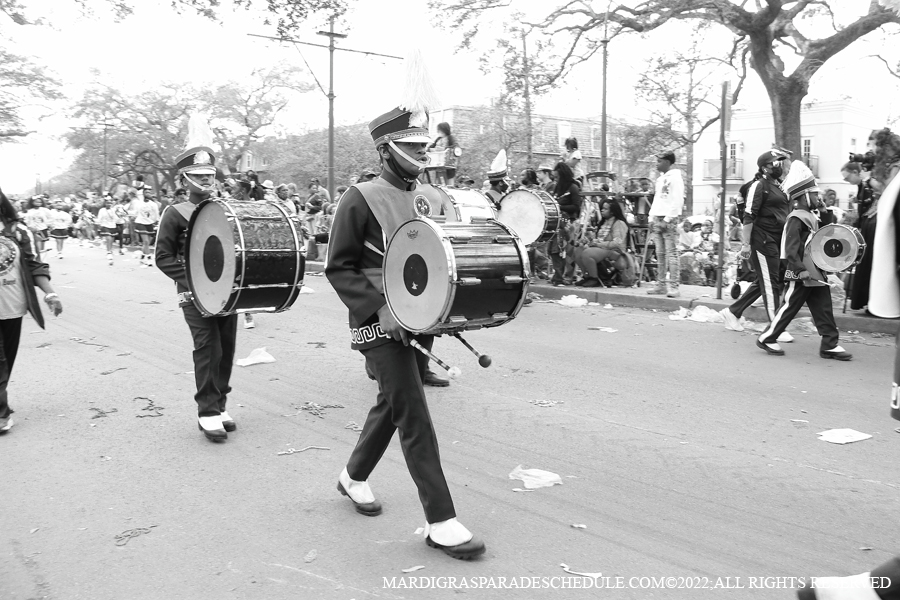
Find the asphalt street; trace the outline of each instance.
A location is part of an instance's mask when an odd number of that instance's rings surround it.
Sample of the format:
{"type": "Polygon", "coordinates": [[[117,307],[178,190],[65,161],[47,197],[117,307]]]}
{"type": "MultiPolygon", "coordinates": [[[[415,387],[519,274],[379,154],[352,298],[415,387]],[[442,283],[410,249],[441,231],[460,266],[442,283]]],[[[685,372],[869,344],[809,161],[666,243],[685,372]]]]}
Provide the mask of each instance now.
{"type": "Polygon", "coordinates": [[[898,552],[900,424],[888,416],[893,340],[864,334],[843,345],[856,356],[847,364],[818,358],[818,337],[798,331],[784,358],[768,356],[754,346],[753,334],[726,331],[721,325],[670,320],[665,312],[535,302],[507,325],[466,336],[473,345],[494,358],[487,370],[456,339],[437,339],[434,352],[463,372],[448,388],[426,390],[459,520],[485,540],[487,552],[479,561],[459,562],[427,546],[415,530],[424,525],[423,513],[396,438],[369,481],[385,508],[378,518],[359,516],[334,487],[376,393],[360,354],[350,351],[346,310],[323,276],[307,276],[308,293],[284,314],[257,316],[257,329],[238,331],[238,359],[264,346],[277,362],[235,369],[229,408],[239,427],[224,444],[209,443],[196,428],[190,334],[175,303],[174,285],[155,268],[142,268],[132,255],[107,266],[101,250],[74,247],[60,260],[46,256],[66,311],[41,331],[27,316],[9,395],[16,424],[0,441],[0,599],[243,599],[494,598],[731,599],[793,598],[791,578],[864,572],[898,552]],[[557,473],[563,484],[530,491],[508,474],[519,465],[557,473]],[[850,427],[874,437],[842,446],[818,440],[818,431],[850,427]],[[603,577],[571,577],[562,566],[603,577]]]}

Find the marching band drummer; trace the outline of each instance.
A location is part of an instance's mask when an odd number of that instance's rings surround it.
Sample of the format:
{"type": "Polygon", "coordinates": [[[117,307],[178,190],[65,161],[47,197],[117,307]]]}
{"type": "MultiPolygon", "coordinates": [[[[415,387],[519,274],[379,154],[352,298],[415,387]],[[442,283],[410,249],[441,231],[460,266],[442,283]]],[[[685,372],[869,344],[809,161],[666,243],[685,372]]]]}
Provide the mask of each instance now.
{"type": "Polygon", "coordinates": [[[757,339],[757,346],[773,355],[785,355],[776,341],[805,303],[809,309],[818,332],[822,337],[819,353],[822,358],[849,361],[853,356],[838,345],[839,333],[834,319],[830,287],[824,276],[815,266],[806,254],[808,238],[817,231],[817,220],[811,211],[819,202],[817,185],[812,173],[804,163],[798,161],[793,164],[782,186],[792,204],[793,211],[787,216],[781,248],[781,259],[785,261],[785,276],[786,283],[783,302],[768,327],[757,339]]]}
{"type": "Polygon", "coordinates": [[[190,329],[194,345],[193,357],[196,388],[195,400],[198,406],[198,427],[210,441],[224,441],[228,432],[236,431],[236,424],[226,411],[227,394],[231,391],[230,380],[233,364],[237,326],[237,315],[204,317],[191,301],[184,256],[185,242],[190,218],[197,205],[208,198],[215,190],[216,176],[215,157],[211,148],[212,134],[207,123],[195,114],[190,119],[187,147],[176,159],[177,176],[176,184],[188,190],[189,201],[167,207],[160,219],[155,254],[157,267],[175,282],[184,318],[190,329]]]}
{"type": "MultiPolygon", "coordinates": [[[[356,446],[338,480],[338,490],[352,501],[357,512],[370,517],[381,514],[382,506],[371,490],[368,480],[397,430],[410,474],[416,484],[426,517],[425,539],[427,544],[459,559],[470,559],[485,552],[485,545],[458,521],[447,482],[442,469],[436,435],[426,401],[423,383],[427,359],[407,343],[413,335],[402,327],[393,316],[383,295],[382,270],[386,241],[401,224],[415,217],[431,215],[428,186],[417,186],[417,178],[427,165],[426,145],[429,141],[426,109],[437,103],[423,94],[408,90],[402,108],[396,108],[376,118],[368,125],[384,169],[378,179],[354,185],[346,191],[336,212],[331,233],[326,275],[337,293],[349,310],[351,348],[363,354],[378,383],[379,389],[376,404],[371,408],[356,446]]],[[[430,350],[434,339],[433,335],[414,335],[421,345],[430,350]]],[[[428,83],[424,73],[408,75],[407,81],[418,81],[428,83]]]]}

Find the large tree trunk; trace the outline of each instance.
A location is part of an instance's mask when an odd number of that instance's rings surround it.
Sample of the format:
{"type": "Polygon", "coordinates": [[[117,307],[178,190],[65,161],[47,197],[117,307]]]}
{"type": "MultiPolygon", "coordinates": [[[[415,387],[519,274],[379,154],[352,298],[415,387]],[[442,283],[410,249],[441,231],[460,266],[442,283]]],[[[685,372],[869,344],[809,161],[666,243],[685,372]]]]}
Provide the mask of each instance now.
{"type": "Polygon", "coordinates": [[[794,152],[793,159],[801,160],[801,106],[808,89],[808,82],[797,81],[794,76],[780,81],[770,81],[766,86],[770,98],[774,123],[775,142],[778,146],[794,152]]]}

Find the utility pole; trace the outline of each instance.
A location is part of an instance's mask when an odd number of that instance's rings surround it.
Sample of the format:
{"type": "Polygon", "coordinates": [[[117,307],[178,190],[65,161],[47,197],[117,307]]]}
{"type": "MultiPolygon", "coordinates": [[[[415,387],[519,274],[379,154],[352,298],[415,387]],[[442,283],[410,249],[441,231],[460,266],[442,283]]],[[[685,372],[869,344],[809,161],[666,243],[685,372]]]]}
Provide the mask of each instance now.
{"type": "Polygon", "coordinates": [[[602,81],[601,129],[601,171],[607,171],[607,74],[608,52],[608,38],[607,34],[608,18],[608,9],[604,21],[604,33],[601,42],[603,46],[602,81]]]}
{"type": "Polygon", "coordinates": [[[329,101],[329,138],[328,161],[328,194],[334,200],[334,97],[334,54],[335,50],[396,59],[402,60],[402,57],[352,49],[335,47],[335,38],[346,38],[347,34],[334,33],[334,18],[331,18],[329,31],[320,31],[316,34],[329,37],[329,42],[327,46],[286,38],[282,38],[253,34],[248,34],[249,36],[275,40],[297,44],[313,46],[328,49],[330,56],[329,89],[326,95],[329,101]]]}
{"type": "Polygon", "coordinates": [[[725,81],[722,85],[720,124],[720,139],[719,137],[721,160],[721,193],[718,228],[720,238],[718,248],[717,282],[716,287],[717,299],[722,299],[722,291],[724,268],[725,228],[725,219],[727,186],[727,137],[730,130],[731,112],[730,81],[725,81]]]}
{"type": "Polygon", "coordinates": [[[104,149],[103,153],[104,159],[104,168],[101,177],[101,188],[100,193],[101,197],[105,195],[106,189],[108,169],[108,140],[107,136],[108,126],[108,122],[104,117],[103,128],[104,149]]]}
{"type": "Polygon", "coordinates": [[[530,95],[530,64],[528,59],[527,44],[527,33],[523,28],[522,33],[523,57],[524,81],[525,119],[526,123],[526,145],[527,165],[532,167],[533,153],[533,138],[532,109],[530,95]]]}
{"type": "Polygon", "coordinates": [[[335,38],[347,38],[346,34],[334,33],[334,16],[330,20],[330,27],[328,32],[319,31],[317,34],[329,37],[329,88],[328,92],[329,108],[328,158],[328,178],[327,187],[329,196],[333,201],[335,197],[334,156],[334,64],[335,38]]]}

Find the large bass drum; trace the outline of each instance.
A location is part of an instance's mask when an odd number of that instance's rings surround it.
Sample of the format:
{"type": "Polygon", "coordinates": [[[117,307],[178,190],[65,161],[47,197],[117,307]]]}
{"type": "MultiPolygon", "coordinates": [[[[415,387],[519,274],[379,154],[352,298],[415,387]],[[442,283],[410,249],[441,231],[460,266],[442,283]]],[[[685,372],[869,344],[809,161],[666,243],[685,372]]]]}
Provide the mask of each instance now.
{"type": "Polygon", "coordinates": [[[560,209],[556,200],[549,194],[541,190],[518,189],[501,197],[497,220],[511,227],[520,237],[526,245],[548,241],[558,230],[560,222],[560,209]]]}
{"type": "Polygon", "coordinates": [[[511,229],[495,221],[475,223],[447,223],[440,225],[429,219],[415,219],[402,224],[389,241],[384,258],[384,291],[389,309],[403,327],[415,333],[441,333],[497,326],[514,319],[521,309],[527,294],[529,266],[526,247],[511,229]]]}
{"type": "Polygon", "coordinates": [[[305,251],[299,223],[280,203],[208,200],[200,204],[191,216],[185,246],[185,261],[188,281],[195,305],[204,316],[220,316],[243,312],[280,312],[290,308],[302,288],[305,269],[305,251]]]}
{"type": "Polygon", "coordinates": [[[467,223],[488,219],[494,219],[497,215],[492,203],[488,197],[479,190],[469,189],[464,189],[435,185],[434,187],[441,197],[443,213],[447,222],[458,222],[467,223]]]}
{"type": "Polygon", "coordinates": [[[861,233],[855,228],[838,224],[829,224],[816,231],[809,239],[807,247],[813,262],[821,271],[832,272],[839,272],[844,271],[859,263],[864,255],[867,245],[861,233]]]}

